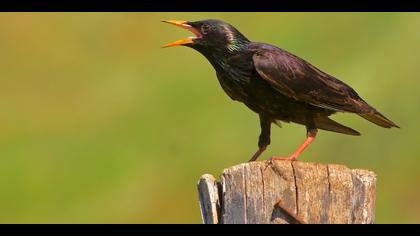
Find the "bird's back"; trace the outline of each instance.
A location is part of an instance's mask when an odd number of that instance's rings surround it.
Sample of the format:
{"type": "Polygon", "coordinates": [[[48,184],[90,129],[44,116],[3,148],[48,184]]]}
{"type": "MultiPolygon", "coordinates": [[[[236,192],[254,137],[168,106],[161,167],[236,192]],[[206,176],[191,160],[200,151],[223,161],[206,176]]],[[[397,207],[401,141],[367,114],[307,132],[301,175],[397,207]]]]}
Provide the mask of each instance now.
{"type": "Polygon", "coordinates": [[[262,79],[266,81],[279,92],[298,101],[306,103],[335,112],[349,112],[358,114],[364,118],[380,126],[388,128],[398,126],[384,116],[362,99],[352,87],[332,76],[322,71],[303,59],[293,54],[274,46],[262,43],[253,43],[249,45],[249,50],[254,52],[253,60],[255,68],[262,79]]]}

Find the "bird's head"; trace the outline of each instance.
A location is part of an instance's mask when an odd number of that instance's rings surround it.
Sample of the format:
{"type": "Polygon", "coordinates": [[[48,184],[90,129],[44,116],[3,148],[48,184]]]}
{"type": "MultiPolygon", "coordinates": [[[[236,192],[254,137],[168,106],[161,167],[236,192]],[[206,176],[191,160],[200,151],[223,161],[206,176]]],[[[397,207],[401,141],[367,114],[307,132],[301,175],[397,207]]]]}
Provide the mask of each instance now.
{"type": "Polygon", "coordinates": [[[239,32],[239,31],[229,24],[219,20],[209,19],[211,20],[191,21],[186,21],[168,20],[163,22],[175,25],[186,29],[192,32],[195,36],[190,37],[183,39],[165,45],[162,47],[183,46],[191,47],[204,54],[214,53],[216,52],[227,53],[239,50],[249,42],[249,40],[239,32]]]}

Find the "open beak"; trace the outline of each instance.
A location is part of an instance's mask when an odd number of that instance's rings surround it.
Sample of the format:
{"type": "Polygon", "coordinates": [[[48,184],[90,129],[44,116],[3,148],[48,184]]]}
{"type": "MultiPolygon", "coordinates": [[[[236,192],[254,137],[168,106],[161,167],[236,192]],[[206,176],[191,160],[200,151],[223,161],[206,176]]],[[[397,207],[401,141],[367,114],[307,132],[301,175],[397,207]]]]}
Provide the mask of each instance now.
{"type": "Polygon", "coordinates": [[[175,41],[176,42],[169,43],[161,47],[164,48],[168,47],[177,46],[191,44],[195,41],[192,40],[203,37],[202,36],[201,33],[196,29],[187,23],[187,21],[169,20],[165,20],[161,22],[172,24],[183,28],[188,30],[194,34],[196,36],[194,37],[190,37],[183,39],[175,41]]]}

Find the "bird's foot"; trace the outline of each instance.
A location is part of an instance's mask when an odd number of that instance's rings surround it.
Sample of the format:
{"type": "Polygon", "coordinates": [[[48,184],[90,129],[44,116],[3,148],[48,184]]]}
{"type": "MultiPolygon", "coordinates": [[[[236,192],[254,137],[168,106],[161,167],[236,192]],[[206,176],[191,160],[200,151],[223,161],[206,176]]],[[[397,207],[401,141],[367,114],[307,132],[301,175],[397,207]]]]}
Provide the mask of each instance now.
{"type": "Polygon", "coordinates": [[[273,156],[268,160],[270,161],[280,160],[285,161],[296,161],[296,160],[298,156],[296,155],[292,155],[288,157],[283,157],[273,156]]]}
{"type": "Polygon", "coordinates": [[[273,161],[281,160],[282,161],[296,161],[296,160],[298,156],[294,155],[290,155],[292,156],[286,157],[273,156],[266,161],[266,165],[265,166],[267,167],[272,165],[273,163],[273,161]]]}

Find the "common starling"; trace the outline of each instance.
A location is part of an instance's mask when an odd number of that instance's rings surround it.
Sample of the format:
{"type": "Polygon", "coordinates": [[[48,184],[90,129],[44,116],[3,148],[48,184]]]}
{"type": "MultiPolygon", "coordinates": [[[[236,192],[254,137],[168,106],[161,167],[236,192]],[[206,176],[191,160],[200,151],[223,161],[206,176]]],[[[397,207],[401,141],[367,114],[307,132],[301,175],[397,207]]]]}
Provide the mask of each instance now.
{"type": "Polygon", "coordinates": [[[279,121],[292,122],[306,126],[307,138],[303,144],[292,154],[288,157],[272,157],[271,160],[289,160],[294,161],[314,139],[319,129],[350,135],[361,135],[356,131],[332,120],[328,117],[337,112],[345,112],[354,113],[381,127],[387,128],[399,127],[367,103],[350,86],[319,69],[295,55],[275,46],[263,43],[252,42],[231,25],[223,21],[212,19],[192,22],[188,21],[169,20],[164,22],[179,26],[192,32],[195,36],[170,43],[162,47],[168,47],[181,45],[193,48],[205,56],[215,69],[218,80],[223,89],[231,99],[244,103],[247,107],[259,115],[261,131],[259,137],[257,151],[249,161],[255,161],[264,151],[270,143],[270,132],[272,122],[278,125],[279,121]]]}

